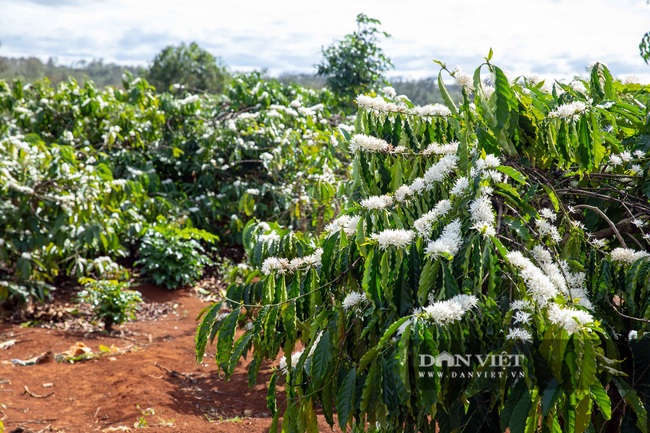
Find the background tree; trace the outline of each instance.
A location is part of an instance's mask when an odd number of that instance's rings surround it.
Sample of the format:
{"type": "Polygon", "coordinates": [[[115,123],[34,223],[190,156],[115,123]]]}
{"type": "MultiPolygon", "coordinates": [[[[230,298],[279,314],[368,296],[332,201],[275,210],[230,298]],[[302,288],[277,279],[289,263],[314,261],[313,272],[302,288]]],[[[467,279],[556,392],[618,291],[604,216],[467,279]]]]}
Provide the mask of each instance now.
{"type": "Polygon", "coordinates": [[[180,84],[186,86],[189,90],[213,93],[222,93],[229,77],[228,69],[221,59],[214,56],[202,48],[197,43],[193,42],[188,45],[182,43],[178,46],[167,46],[155,57],[147,75],[147,80],[160,91],[167,91],[172,84],[180,84]]]}
{"type": "Polygon", "coordinates": [[[391,60],[386,56],[378,44],[380,37],[390,38],[389,34],[378,29],[377,25],[382,24],[379,20],[370,18],[363,14],[359,14],[356,19],[358,28],[356,32],[346,35],[343,40],[336,42],[330,46],[322,49],[323,57],[322,63],[317,66],[317,75],[326,77],[326,84],[329,89],[343,98],[350,105],[356,96],[371,90],[372,86],[384,81],[384,73],[393,67],[391,60]]]}
{"type": "MultiPolygon", "coordinates": [[[[647,65],[650,60],[650,32],[646,32],[643,36],[639,45],[640,54],[647,65]]],[[[646,1],[646,4],[650,4],[650,1],[646,1]]]]}

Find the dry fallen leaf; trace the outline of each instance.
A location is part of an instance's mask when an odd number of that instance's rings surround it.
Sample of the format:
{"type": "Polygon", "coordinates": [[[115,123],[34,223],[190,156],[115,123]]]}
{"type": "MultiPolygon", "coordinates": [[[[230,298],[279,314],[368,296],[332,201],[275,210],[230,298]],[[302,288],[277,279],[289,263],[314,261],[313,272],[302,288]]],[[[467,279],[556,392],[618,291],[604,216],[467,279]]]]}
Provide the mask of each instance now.
{"type": "Polygon", "coordinates": [[[76,342],[74,346],[72,346],[66,351],[61,353],[64,355],[72,358],[87,354],[92,354],[92,349],[84,344],[80,342],[76,342]]]}
{"type": "Polygon", "coordinates": [[[0,343],[0,349],[7,349],[13,346],[18,341],[14,339],[11,340],[8,340],[0,343]]]}

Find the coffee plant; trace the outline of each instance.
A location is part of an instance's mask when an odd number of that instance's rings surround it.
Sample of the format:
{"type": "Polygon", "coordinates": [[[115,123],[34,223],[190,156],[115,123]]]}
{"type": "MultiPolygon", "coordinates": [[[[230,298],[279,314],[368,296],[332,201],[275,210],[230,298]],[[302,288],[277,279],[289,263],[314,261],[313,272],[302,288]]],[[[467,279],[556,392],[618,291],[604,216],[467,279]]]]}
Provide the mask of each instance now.
{"type": "Polygon", "coordinates": [[[549,83],[533,77],[509,77],[491,61],[491,53],[473,75],[441,65],[438,81],[445,104],[415,106],[401,96],[359,95],[354,132],[344,131],[344,146],[352,159],[352,172],[340,214],[320,232],[302,231],[284,224],[250,221],[242,235],[249,263],[242,280],[230,285],[223,300],[204,310],[196,336],[197,360],[202,360],[208,344],[216,344],[216,364],[230,378],[242,356],[252,356],[248,371],[249,384],[255,384],[263,362],[274,359],[277,366],[268,383],[268,406],[274,418],[270,431],[276,431],[282,417],[282,432],[318,432],[317,413],[322,413],[329,424],[358,431],[421,432],[556,432],[615,431],[647,433],[650,404],[650,150],[649,86],[614,80],[605,64],[593,64],[588,79],[549,83]],[[447,73],[463,88],[462,101],[452,101],[443,82],[447,73]],[[236,339],[236,328],[244,321],[246,326],[236,339]],[[283,384],[284,398],[275,396],[283,384]]]}
{"type": "MultiPolygon", "coordinates": [[[[0,300],[38,298],[43,300],[58,282],[95,275],[92,264],[102,256],[127,266],[139,258],[145,274],[171,287],[195,280],[206,258],[198,255],[190,273],[180,273],[177,280],[153,266],[164,263],[163,256],[150,260],[139,257],[153,254],[157,229],[151,230],[162,214],[172,227],[190,227],[218,234],[224,246],[240,243],[243,228],[250,218],[277,220],[295,229],[314,230],[321,228],[334,216],[339,206],[335,184],[349,173],[339,143],[341,135],[337,127],[344,118],[330,113],[326,107],[336,105],[333,93],[280,84],[256,73],[235,76],[223,95],[194,95],[181,85],[172,86],[172,93],[158,94],[145,80],[125,75],[122,89],[99,89],[90,82],[80,85],[73,79],[53,87],[46,81],[28,83],[0,81],[0,300]]],[[[187,241],[176,237],[167,257],[188,255],[187,241]]]]}
{"type": "Polygon", "coordinates": [[[171,289],[175,289],[195,282],[201,277],[204,266],[212,263],[205,254],[205,250],[200,240],[210,244],[217,241],[218,237],[202,230],[187,228],[180,228],[168,225],[156,225],[146,231],[139,248],[139,260],[134,264],[141,265],[143,274],[149,277],[158,285],[171,289]]]}
{"type": "Polygon", "coordinates": [[[84,285],[84,289],[77,295],[80,302],[88,304],[92,307],[94,319],[102,321],[106,330],[111,331],[114,325],[118,325],[135,318],[135,313],[142,300],[141,294],[137,291],[129,290],[130,283],[112,279],[95,280],[91,278],[83,278],[79,281],[84,285]]]}

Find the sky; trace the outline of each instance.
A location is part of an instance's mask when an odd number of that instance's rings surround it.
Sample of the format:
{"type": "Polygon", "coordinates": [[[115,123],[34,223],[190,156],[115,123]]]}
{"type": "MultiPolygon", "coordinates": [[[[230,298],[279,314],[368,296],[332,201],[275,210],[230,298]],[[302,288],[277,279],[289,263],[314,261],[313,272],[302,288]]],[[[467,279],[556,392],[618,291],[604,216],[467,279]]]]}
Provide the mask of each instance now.
{"type": "Polygon", "coordinates": [[[644,0],[329,0],[322,1],[248,0],[242,2],[215,0],[0,0],[0,56],[56,58],[58,63],[66,65],[83,60],[101,59],[105,62],[146,66],[165,46],[194,41],[221,59],[234,71],[266,70],[275,77],[283,72],[313,73],[321,58],[321,50],[356,29],[356,14],[361,13],[381,21],[381,29],[392,35],[391,39],[381,41],[381,46],[394,63],[395,69],[389,75],[416,78],[435,76],[440,69],[432,60],[442,60],[452,69],[457,66],[470,73],[482,63],[490,48],[494,51],[492,62],[513,75],[533,75],[562,79],[585,75],[587,67],[595,61],[606,63],[615,77],[637,76],[643,83],[650,83],[650,67],[639,57],[638,46],[643,34],[650,30],[650,5],[644,0]]]}

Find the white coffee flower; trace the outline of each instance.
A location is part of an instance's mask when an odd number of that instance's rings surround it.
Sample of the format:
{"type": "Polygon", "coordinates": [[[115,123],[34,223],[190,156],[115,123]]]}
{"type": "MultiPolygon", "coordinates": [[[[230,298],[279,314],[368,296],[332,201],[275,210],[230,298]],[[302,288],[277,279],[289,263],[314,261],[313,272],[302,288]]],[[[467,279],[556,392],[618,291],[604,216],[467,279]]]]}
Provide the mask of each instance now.
{"type": "Polygon", "coordinates": [[[377,210],[384,209],[392,204],[393,198],[384,194],[383,196],[371,196],[361,201],[360,205],[369,210],[377,210]]]}
{"type": "Polygon", "coordinates": [[[404,248],[410,244],[414,238],[416,233],[411,230],[397,229],[388,229],[378,233],[372,234],[370,238],[378,242],[380,250],[385,250],[390,246],[394,246],[398,248],[404,248]]]}
{"type": "Polygon", "coordinates": [[[548,315],[550,321],[561,326],[570,334],[577,332],[587,325],[593,322],[593,317],[587,312],[569,307],[561,307],[557,304],[554,303],[549,306],[548,315]]]}
{"type": "Polygon", "coordinates": [[[627,248],[619,248],[621,247],[613,249],[610,254],[612,261],[619,262],[623,262],[631,264],[642,258],[649,257],[650,255],[647,251],[637,251],[627,248]]]}
{"type": "Polygon", "coordinates": [[[527,342],[532,341],[532,336],[530,332],[522,328],[511,328],[506,336],[506,339],[511,340],[520,340],[524,342],[527,342]]]}
{"type": "Polygon", "coordinates": [[[447,254],[454,256],[459,250],[462,244],[461,229],[461,224],[458,218],[444,228],[442,234],[437,240],[429,242],[425,250],[425,254],[430,254],[434,257],[437,257],[443,254],[447,254]]]}
{"type": "Polygon", "coordinates": [[[367,300],[366,294],[362,292],[352,292],[345,297],[342,304],[344,309],[347,310],[357,307],[361,304],[366,302],[367,300]]]}

